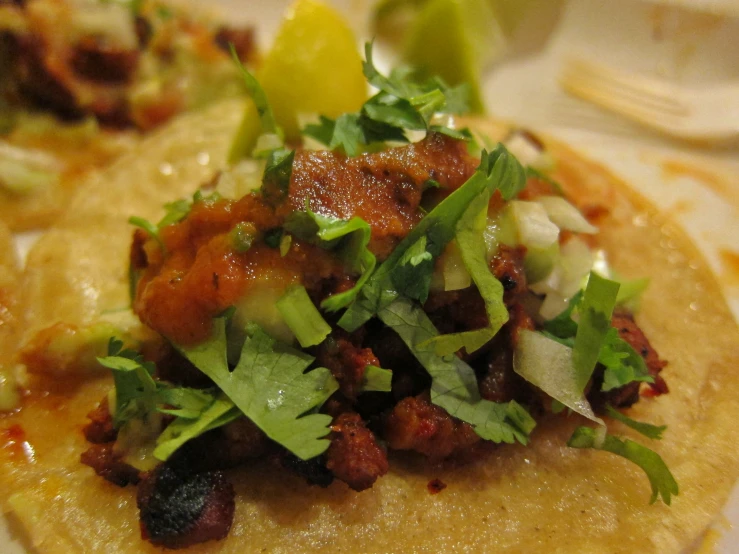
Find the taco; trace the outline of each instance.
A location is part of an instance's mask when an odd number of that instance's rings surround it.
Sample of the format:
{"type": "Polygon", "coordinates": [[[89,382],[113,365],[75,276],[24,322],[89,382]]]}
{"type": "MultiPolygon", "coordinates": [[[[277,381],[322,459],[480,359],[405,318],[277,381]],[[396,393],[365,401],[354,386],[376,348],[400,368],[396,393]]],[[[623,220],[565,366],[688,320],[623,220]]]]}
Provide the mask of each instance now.
{"type": "Polygon", "coordinates": [[[21,355],[34,383],[21,410],[3,420],[1,490],[8,509],[40,552],[154,552],[161,546],[204,552],[360,551],[367,552],[459,551],[681,552],[699,537],[723,504],[739,471],[731,424],[739,413],[733,365],[739,334],[712,276],[684,234],[610,173],[560,144],[484,120],[468,121],[472,132],[519,152],[522,164],[502,145],[476,152],[452,118],[432,115],[459,100],[458,92],[436,81],[419,85],[397,74],[387,80],[374,70],[369,50],[365,73],[381,91],[357,114],[312,125],[307,132],[335,150],[276,148],[267,105],[260,112],[270,147],[266,161],[246,160],[217,174],[196,161],[206,158],[221,169],[236,123],[233,103],[181,119],[108,169],[74,203],[75,214],[46,235],[29,258],[25,345],[21,355]],[[196,192],[192,200],[161,205],[172,175],[181,192],[196,192]],[[401,141],[414,126],[423,126],[426,138],[405,146],[380,146],[384,140],[401,141]],[[624,304],[633,304],[645,272],[651,279],[635,318],[624,304]],[[136,213],[133,244],[123,221],[136,213]],[[126,309],[130,289],[136,318],[126,309]]]}
{"type": "Polygon", "coordinates": [[[81,178],[96,168],[105,166],[135,143],[141,132],[150,132],[181,112],[198,109],[218,100],[243,95],[243,88],[230,57],[229,43],[243,62],[253,63],[257,55],[253,28],[234,28],[195,10],[154,1],[121,2],[49,0],[30,0],[26,2],[7,2],[0,6],[0,72],[3,76],[0,88],[0,162],[3,172],[0,182],[0,216],[14,231],[47,226],[64,210],[81,178]]]}

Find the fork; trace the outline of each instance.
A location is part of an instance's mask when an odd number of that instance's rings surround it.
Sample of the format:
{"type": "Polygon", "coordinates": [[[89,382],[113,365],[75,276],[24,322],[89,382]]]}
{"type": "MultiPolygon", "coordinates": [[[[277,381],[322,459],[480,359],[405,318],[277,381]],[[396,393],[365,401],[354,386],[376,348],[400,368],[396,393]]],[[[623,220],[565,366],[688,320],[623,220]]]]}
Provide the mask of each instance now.
{"type": "Polygon", "coordinates": [[[739,82],[731,82],[709,87],[691,88],[609,67],[595,62],[570,57],[564,64],[559,79],[562,88],[572,94],[618,113],[662,133],[686,140],[706,142],[724,142],[739,137],[739,82]]]}

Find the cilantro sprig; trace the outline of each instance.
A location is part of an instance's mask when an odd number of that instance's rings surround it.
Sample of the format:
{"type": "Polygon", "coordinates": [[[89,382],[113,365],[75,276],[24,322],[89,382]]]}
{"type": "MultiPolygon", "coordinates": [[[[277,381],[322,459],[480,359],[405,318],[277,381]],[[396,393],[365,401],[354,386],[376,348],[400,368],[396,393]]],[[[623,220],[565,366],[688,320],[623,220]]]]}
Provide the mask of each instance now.
{"type": "Polygon", "coordinates": [[[433,117],[438,113],[464,113],[469,111],[466,102],[467,86],[450,87],[439,78],[420,82],[413,77],[411,71],[404,69],[394,70],[389,77],[382,75],[374,65],[372,54],[372,43],[366,43],[365,48],[365,59],[362,70],[369,83],[380,91],[365,102],[358,113],[344,114],[334,120],[321,115],[318,122],[305,125],[302,133],[333,149],[339,149],[349,156],[354,156],[366,150],[371,144],[391,141],[408,143],[407,131],[431,131],[440,132],[459,139],[467,139],[468,135],[463,132],[433,123],[433,117]]]}
{"type": "Polygon", "coordinates": [[[255,324],[249,325],[238,362],[232,372],[227,361],[228,344],[225,317],[214,319],[214,332],[208,340],[193,347],[176,346],[181,353],[200,370],[211,378],[232,402],[237,407],[270,438],[304,460],[317,456],[328,448],[329,442],[327,438],[332,416],[311,412],[323,404],[338,388],[338,384],[327,368],[317,368],[304,374],[315,358],[276,341],[255,324]]]}
{"type": "Polygon", "coordinates": [[[659,454],[644,446],[628,439],[621,439],[607,434],[602,442],[598,440],[596,429],[588,427],[578,427],[568,442],[568,446],[575,448],[589,448],[607,451],[625,458],[631,461],[643,469],[649,480],[652,491],[650,503],[654,503],[660,496],[665,504],[669,506],[673,495],[679,495],[678,483],[659,454]]]}

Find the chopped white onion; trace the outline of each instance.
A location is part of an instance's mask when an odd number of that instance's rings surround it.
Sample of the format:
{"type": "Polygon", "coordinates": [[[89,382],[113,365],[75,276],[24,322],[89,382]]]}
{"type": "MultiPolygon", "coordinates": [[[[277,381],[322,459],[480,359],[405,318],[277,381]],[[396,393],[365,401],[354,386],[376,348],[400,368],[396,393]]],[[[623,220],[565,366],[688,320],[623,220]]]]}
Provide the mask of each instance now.
{"type": "Polygon", "coordinates": [[[442,262],[443,267],[444,291],[451,291],[465,289],[471,286],[471,276],[467,270],[458,247],[455,241],[451,241],[444,250],[442,262]]]}
{"type": "Polygon", "coordinates": [[[563,271],[562,278],[556,291],[568,298],[574,296],[584,285],[587,277],[593,266],[593,257],[587,245],[581,239],[574,237],[561,247],[561,252],[560,263],[563,271]]]}
{"type": "Polygon", "coordinates": [[[87,3],[83,8],[70,10],[73,29],[78,37],[89,36],[102,36],[109,43],[126,50],[138,50],[138,40],[134,26],[133,19],[130,14],[130,8],[121,4],[107,3],[87,3]]]}
{"type": "Polygon", "coordinates": [[[229,171],[224,171],[219,177],[215,189],[222,197],[229,199],[238,199],[255,190],[261,187],[265,163],[264,160],[245,159],[232,166],[229,171]]]}
{"type": "Polygon", "coordinates": [[[536,202],[513,200],[508,205],[518,231],[518,236],[520,243],[527,247],[534,248],[546,248],[558,240],[559,234],[559,229],[549,218],[543,206],[536,202]]]}
{"type": "Polygon", "coordinates": [[[553,398],[557,400],[572,410],[591,420],[603,424],[602,420],[596,417],[589,403],[578,386],[572,359],[572,349],[540,334],[529,330],[521,330],[514,355],[513,366],[515,372],[553,398]]]}
{"type": "Polygon", "coordinates": [[[520,163],[526,166],[535,166],[542,156],[543,152],[539,145],[533,142],[523,133],[519,132],[515,132],[507,138],[504,144],[509,151],[518,159],[520,163]]]}
{"type": "Polygon", "coordinates": [[[597,227],[591,225],[578,209],[563,198],[558,196],[542,196],[536,199],[544,208],[550,220],[560,228],[576,232],[590,234],[594,234],[598,232],[597,227]]]}

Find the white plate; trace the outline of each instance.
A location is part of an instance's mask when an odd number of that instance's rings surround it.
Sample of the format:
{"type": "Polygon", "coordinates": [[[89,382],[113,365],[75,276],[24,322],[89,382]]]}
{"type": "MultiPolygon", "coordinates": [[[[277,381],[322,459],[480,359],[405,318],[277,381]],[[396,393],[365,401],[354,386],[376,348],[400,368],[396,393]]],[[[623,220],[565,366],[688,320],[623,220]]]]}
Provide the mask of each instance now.
{"type": "MultiPolygon", "coordinates": [[[[601,162],[678,220],[702,251],[718,278],[735,316],[739,320],[739,247],[736,242],[739,235],[739,154],[735,151],[695,151],[652,135],[635,126],[565,96],[556,85],[556,75],[563,56],[571,52],[589,55],[627,68],[659,73],[683,81],[715,81],[739,77],[739,20],[735,20],[652,5],[638,0],[611,2],[600,0],[571,0],[565,3],[559,23],[546,49],[534,55],[515,57],[494,70],[485,81],[485,94],[491,111],[498,116],[543,130],[567,141],[587,155],[601,162]]],[[[266,44],[277,25],[286,0],[219,0],[232,22],[253,22],[257,26],[260,44],[266,44]]],[[[722,538],[716,550],[722,554],[739,553],[739,492],[737,488],[725,512],[725,521],[716,527],[722,538]]],[[[356,30],[361,31],[367,20],[369,0],[344,0],[335,2],[347,14],[356,30]]],[[[680,3],[707,7],[728,13],[739,13],[739,4],[734,0],[698,1],[680,0],[680,3]]],[[[4,521],[0,521],[0,551],[9,554],[24,553],[19,543],[10,538],[4,521]]],[[[542,21],[542,29],[551,27],[550,22],[542,21]]]]}

